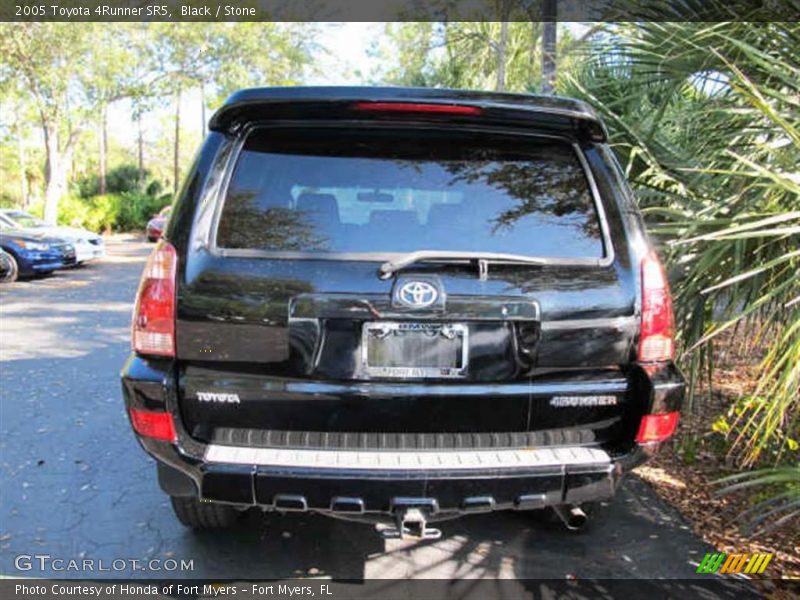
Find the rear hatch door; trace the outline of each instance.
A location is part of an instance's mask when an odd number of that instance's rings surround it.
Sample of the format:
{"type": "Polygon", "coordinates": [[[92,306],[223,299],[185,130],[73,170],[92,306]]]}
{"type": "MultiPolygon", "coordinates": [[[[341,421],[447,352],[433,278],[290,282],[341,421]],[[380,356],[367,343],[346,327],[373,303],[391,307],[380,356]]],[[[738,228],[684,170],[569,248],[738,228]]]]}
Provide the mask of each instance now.
{"type": "Polygon", "coordinates": [[[607,213],[582,148],[575,140],[493,129],[425,127],[383,123],[254,126],[235,150],[207,232],[195,232],[209,241],[189,249],[179,285],[177,337],[182,412],[186,426],[199,438],[211,439],[219,429],[226,435],[295,435],[309,440],[315,434],[524,432],[584,428],[607,431],[622,422],[627,388],[620,366],[627,363],[633,341],[635,295],[632,275],[611,246],[607,213]],[[403,261],[403,256],[428,250],[425,259],[403,261]],[[401,268],[380,270],[393,260],[401,268]]]}

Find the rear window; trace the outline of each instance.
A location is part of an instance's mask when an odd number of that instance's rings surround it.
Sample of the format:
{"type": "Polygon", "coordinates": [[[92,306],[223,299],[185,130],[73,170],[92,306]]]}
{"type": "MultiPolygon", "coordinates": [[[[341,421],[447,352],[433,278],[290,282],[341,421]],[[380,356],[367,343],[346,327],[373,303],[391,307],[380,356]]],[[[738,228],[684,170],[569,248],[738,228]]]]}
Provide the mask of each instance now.
{"type": "Polygon", "coordinates": [[[392,253],[422,250],[499,252],[544,257],[603,257],[600,225],[584,171],[571,144],[536,138],[486,136],[376,131],[297,131],[261,129],[249,135],[235,165],[219,220],[216,245],[221,248],[320,253],[392,253]]]}

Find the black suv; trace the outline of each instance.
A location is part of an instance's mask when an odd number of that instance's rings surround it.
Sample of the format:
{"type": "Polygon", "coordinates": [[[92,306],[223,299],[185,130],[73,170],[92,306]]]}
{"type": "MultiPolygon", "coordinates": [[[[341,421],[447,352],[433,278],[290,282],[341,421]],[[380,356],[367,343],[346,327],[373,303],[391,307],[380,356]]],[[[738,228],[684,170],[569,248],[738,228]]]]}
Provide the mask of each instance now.
{"type": "Polygon", "coordinates": [[[157,460],[159,480],[182,524],[197,528],[229,526],[243,510],[311,511],[378,523],[385,536],[438,537],[428,523],[457,515],[497,510],[552,508],[572,528],[586,520],[581,505],[613,496],[624,472],[641,462],[675,430],[685,382],[674,364],[673,318],[667,281],[599,118],[586,103],[564,98],[427,89],[379,88],[272,88],[244,90],[232,96],[210,121],[210,132],[177,200],[164,235],[145,267],[134,312],[132,353],[121,375],[130,422],[144,448],[157,460]]]}

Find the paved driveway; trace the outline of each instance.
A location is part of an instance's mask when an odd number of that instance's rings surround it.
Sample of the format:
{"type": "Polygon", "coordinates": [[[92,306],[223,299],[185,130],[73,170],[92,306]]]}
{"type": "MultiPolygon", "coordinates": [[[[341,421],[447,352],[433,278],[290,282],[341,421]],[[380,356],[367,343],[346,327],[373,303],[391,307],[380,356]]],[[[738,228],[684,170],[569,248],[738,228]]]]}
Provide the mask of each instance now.
{"type": "Polygon", "coordinates": [[[0,287],[0,575],[77,577],[81,576],[282,578],[296,576],[328,576],[340,579],[412,577],[429,578],[515,577],[520,578],[691,578],[696,563],[710,548],[693,534],[674,510],[662,503],[645,483],[630,477],[602,519],[578,535],[523,513],[484,515],[443,523],[444,539],[419,543],[381,540],[369,526],[312,516],[249,515],[240,528],[225,534],[194,534],[179,526],[156,482],[154,465],[133,439],[123,408],[117,375],[128,351],[128,332],[131,304],[144,260],[151,246],[132,239],[115,239],[109,243],[109,255],[103,262],[43,279],[0,287]],[[135,570],[128,566],[118,571],[91,574],[47,568],[21,572],[14,569],[16,555],[48,554],[53,558],[103,560],[107,567],[114,560],[184,559],[193,561],[193,571],[169,573],[135,570]]]}

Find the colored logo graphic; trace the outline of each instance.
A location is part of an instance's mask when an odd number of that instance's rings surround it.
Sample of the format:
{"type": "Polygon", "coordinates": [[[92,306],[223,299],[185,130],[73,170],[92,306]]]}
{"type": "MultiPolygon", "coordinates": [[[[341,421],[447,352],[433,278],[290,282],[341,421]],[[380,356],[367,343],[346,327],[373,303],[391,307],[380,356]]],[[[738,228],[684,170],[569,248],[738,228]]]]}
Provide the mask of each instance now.
{"type": "Polygon", "coordinates": [[[699,565],[696,572],[710,574],[714,573],[727,574],[743,573],[746,574],[760,574],[764,572],[773,555],[770,553],[739,554],[707,553],[699,565]]]}

